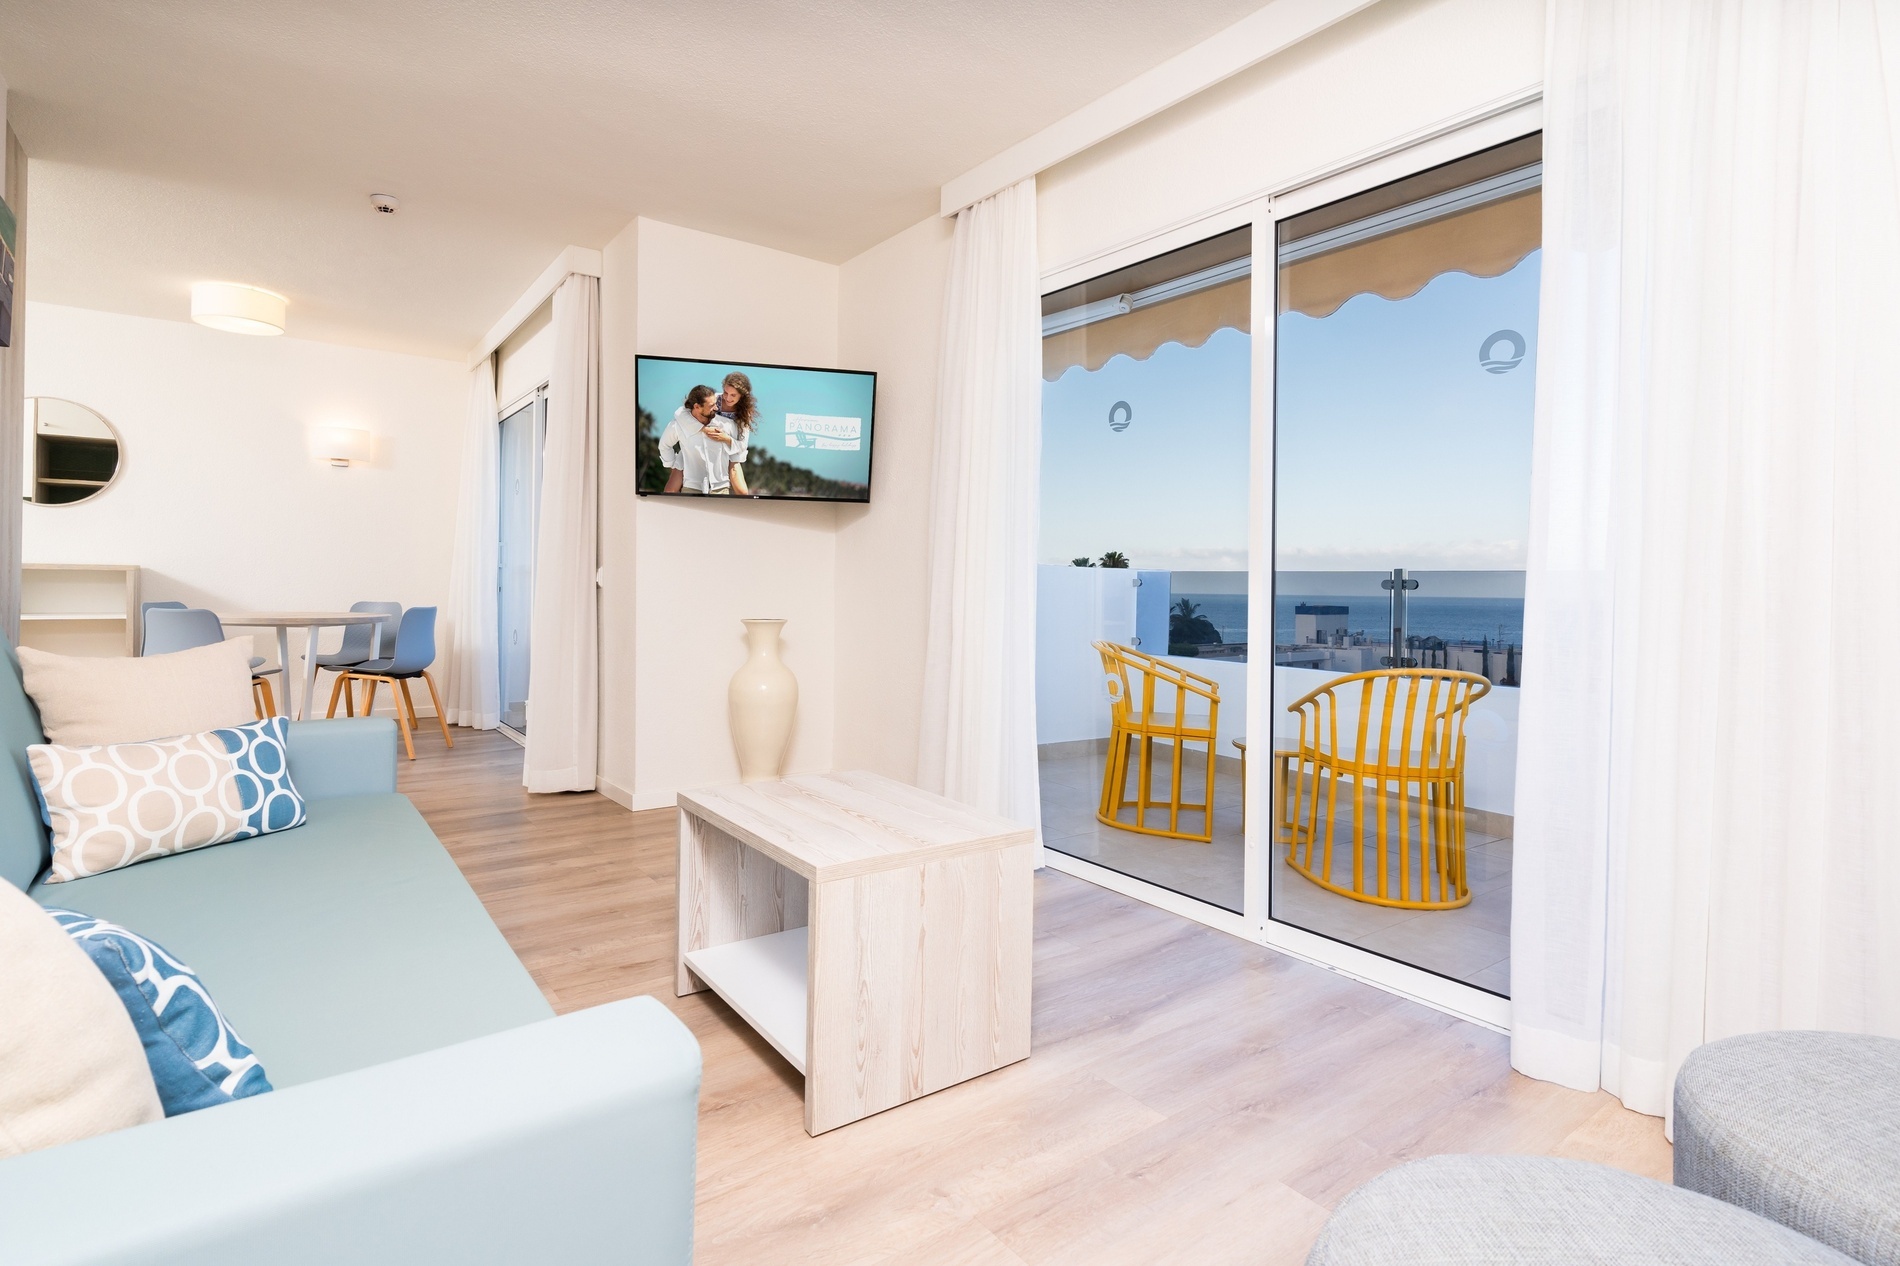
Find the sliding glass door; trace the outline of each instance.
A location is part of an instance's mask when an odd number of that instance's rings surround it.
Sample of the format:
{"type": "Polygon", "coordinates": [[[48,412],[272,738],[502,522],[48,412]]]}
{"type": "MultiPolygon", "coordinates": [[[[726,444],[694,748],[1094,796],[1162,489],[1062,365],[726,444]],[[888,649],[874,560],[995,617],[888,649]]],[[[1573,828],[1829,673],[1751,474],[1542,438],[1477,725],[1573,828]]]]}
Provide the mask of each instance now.
{"type": "Polygon", "coordinates": [[[1272,742],[1273,825],[1269,915],[1275,921],[1507,997],[1518,685],[1526,663],[1522,631],[1540,263],[1540,141],[1533,136],[1278,220],[1274,390],[1272,742]]]}
{"type": "Polygon", "coordinates": [[[499,670],[503,726],[522,734],[526,733],[529,680],[529,635],[534,579],[534,557],[540,493],[540,463],[545,424],[545,393],[544,389],[501,419],[499,431],[499,534],[498,571],[499,670]]]}
{"type": "MultiPolygon", "coordinates": [[[[1043,299],[1044,367],[1036,660],[1043,840],[1051,866],[1497,1026],[1508,1022],[1510,901],[1518,686],[1539,652],[1523,643],[1523,607],[1540,267],[1541,139],[1533,134],[1381,183],[1357,168],[1210,218],[1202,233],[1183,230],[1055,275],[1043,299]]],[[[1509,138],[1505,123],[1474,130],[1509,138]]]]}
{"type": "Polygon", "coordinates": [[[1045,295],[1042,511],[1038,575],[1037,706],[1044,842],[1054,852],[1238,916],[1245,910],[1240,760],[1246,721],[1249,458],[1252,428],[1251,227],[1245,225],[1045,295]]]}

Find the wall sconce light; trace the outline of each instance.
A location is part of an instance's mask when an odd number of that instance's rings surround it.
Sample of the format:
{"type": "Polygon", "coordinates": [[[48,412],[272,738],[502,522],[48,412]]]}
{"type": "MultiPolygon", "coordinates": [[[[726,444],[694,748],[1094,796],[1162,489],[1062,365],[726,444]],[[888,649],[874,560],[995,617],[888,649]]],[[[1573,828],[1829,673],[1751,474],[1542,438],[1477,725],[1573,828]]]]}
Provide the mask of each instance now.
{"type": "Polygon", "coordinates": [[[287,301],[283,295],[253,286],[221,282],[198,282],[192,286],[191,316],[194,321],[214,329],[233,333],[270,336],[283,334],[287,301]]]}
{"type": "Polygon", "coordinates": [[[372,457],[373,437],[368,430],[344,427],[324,427],[318,434],[318,456],[327,460],[332,466],[346,468],[353,463],[368,463],[372,457]]]}

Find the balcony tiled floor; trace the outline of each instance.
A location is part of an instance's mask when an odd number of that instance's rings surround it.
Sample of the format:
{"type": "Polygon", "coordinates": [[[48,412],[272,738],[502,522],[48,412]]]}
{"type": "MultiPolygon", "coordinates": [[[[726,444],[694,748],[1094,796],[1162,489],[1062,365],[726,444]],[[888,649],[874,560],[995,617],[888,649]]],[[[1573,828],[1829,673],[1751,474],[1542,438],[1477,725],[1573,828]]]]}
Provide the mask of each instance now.
{"type": "MultiPolygon", "coordinates": [[[[1511,840],[1467,832],[1467,867],[1474,896],[1468,906],[1448,911],[1416,911],[1369,905],[1324,890],[1284,864],[1278,848],[1270,871],[1275,918],[1508,996],[1511,840]]],[[[1041,762],[1042,822],[1047,846],[1234,912],[1242,909],[1243,863],[1238,769],[1223,760],[1216,775],[1214,840],[1209,844],[1167,840],[1106,826],[1095,819],[1105,756],[1071,744],[1044,749],[1041,762]]],[[[1198,788],[1199,759],[1190,755],[1183,785],[1198,788]]],[[[1165,785],[1166,758],[1156,764],[1156,785],[1165,785]]],[[[1349,855],[1342,848],[1335,857],[1335,870],[1343,872],[1349,855]]],[[[1198,826],[1198,814],[1182,816],[1183,826],[1198,826]]],[[[1349,829],[1342,813],[1340,831],[1349,829]]]]}

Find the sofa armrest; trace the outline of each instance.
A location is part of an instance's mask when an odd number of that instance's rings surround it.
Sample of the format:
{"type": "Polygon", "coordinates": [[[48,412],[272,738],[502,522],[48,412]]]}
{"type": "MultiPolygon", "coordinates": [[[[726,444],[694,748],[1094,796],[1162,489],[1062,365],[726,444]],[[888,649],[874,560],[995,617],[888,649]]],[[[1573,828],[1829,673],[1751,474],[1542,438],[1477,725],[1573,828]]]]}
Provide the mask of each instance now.
{"type": "Polygon", "coordinates": [[[691,1259],[700,1050],[685,1026],[651,996],[625,1000],[378,1066],[0,1162],[0,1258],[13,1266],[94,1266],[132,1262],[162,1266],[247,1264],[612,1262],[683,1265],[691,1259]]]}
{"type": "Polygon", "coordinates": [[[318,800],[333,797],[394,792],[396,788],[396,724],[389,718],[292,721],[287,728],[288,754],[291,778],[304,798],[318,800]]]}

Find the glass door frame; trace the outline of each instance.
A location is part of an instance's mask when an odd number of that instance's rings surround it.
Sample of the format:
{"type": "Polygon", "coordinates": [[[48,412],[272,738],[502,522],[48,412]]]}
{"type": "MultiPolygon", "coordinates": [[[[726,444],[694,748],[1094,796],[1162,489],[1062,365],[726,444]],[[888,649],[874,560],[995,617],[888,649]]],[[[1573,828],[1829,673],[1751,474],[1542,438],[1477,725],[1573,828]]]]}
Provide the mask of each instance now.
{"type": "MultiPolygon", "coordinates": [[[[1454,121],[1342,162],[1332,169],[1289,178],[1274,189],[1042,274],[1041,293],[1055,292],[1238,227],[1252,225],[1252,352],[1248,629],[1273,628],[1274,574],[1274,413],[1279,221],[1541,130],[1541,98],[1516,102],[1476,118],[1454,121]]],[[[1248,761],[1243,793],[1247,806],[1243,851],[1243,915],[1236,914],[1044,846],[1039,863],[1235,936],[1258,943],[1499,1032],[1510,1032],[1510,999],[1269,917],[1269,881],[1273,861],[1270,829],[1279,809],[1272,796],[1271,760],[1248,761]]],[[[1250,654],[1247,663],[1247,733],[1272,734],[1272,651],[1263,657],[1250,654]]]]}

